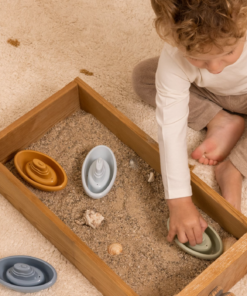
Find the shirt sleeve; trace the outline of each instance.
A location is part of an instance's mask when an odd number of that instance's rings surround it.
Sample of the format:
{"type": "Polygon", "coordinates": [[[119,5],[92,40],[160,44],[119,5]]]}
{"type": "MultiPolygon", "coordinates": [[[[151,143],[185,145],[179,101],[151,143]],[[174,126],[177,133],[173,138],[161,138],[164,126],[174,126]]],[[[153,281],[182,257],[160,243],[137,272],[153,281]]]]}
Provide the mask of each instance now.
{"type": "Polygon", "coordinates": [[[164,49],[161,54],[156,75],[156,87],[157,91],[156,98],[156,117],[158,125],[158,138],[160,155],[162,178],[164,186],[166,199],[171,199],[184,197],[193,195],[190,182],[190,172],[188,164],[187,141],[187,125],[189,110],[189,95],[190,81],[186,75],[182,65],[164,49]]]}

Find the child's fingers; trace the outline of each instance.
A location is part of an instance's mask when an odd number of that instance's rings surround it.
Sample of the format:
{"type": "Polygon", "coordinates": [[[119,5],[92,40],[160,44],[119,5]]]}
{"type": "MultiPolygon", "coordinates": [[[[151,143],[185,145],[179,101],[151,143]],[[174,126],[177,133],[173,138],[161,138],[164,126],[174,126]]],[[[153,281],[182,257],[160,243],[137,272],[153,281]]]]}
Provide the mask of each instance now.
{"type": "Polygon", "coordinates": [[[207,222],[200,216],[199,219],[200,219],[200,223],[203,233],[205,231],[208,226],[207,222]]]}
{"type": "Polygon", "coordinates": [[[186,231],[186,235],[188,239],[189,243],[191,246],[195,246],[197,244],[195,235],[193,229],[190,229],[186,231]]]}
{"type": "Polygon", "coordinates": [[[168,242],[172,242],[176,234],[176,229],[174,229],[170,228],[167,238],[168,242]]]}
{"type": "Polygon", "coordinates": [[[201,244],[203,239],[203,231],[201,226],[200,225],[196,225],[193,230],[195,237],[196,240],[196,244],[201,244]]]}
{"type": "Polygon", "coordinates": [[[188,242],[188,238],[185,232],[184,231],[180,231],[177,235],[178,239],[180,243],[184,243],[188,242]]]}

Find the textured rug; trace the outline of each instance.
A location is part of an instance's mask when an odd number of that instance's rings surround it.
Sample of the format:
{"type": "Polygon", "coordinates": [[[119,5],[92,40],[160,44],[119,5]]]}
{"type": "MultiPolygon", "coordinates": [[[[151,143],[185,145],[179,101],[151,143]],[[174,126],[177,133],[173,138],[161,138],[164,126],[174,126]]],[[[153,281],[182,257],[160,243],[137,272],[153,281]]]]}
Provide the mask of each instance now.
{"type": "MultiPolygon", "coordinates": [[[[0,85],[1,89],[0,100],[0,131],[78,76],[86,82],[152,137],[157,141],[157,128],[155,120],[155,110],[138,99],[131,88],[131,73],[134,66],[142,60],[158,55],[162,47],[162,43],[158,37],[153,26],[153,14],[149,0],[69,0],[38,0],[34,1],[26,0],[5,1],[1,0],[0,21],[0,85]],[[18,40],[20,44],[17,48],[6,41],[10,39],[18,40]],[[80,69],[91,71],[94,75],[90,76],[80,73],[80,69]]],[[[52,264],[58,272],[58,280],[55,286],[34,295],[71,295],[76,296],[87,295],[94,296],[101,295],[53,246],[17,211],[0,194],[0,258],[12,255],[24,254],[41,258],[52,264]]],[[[212,168],[196,164],[194,172],[214,189],[218,190],[212,168]]],[[[189,153],[204,139],[205,133],[188,130],[188,147],[189,153]]],[[[247,276],[231,290],[239,296],[246,295],[247,276]]],[[[243,187],[243,212],[247,215],[247,184],[245,180],[243,187]]],[[[8,296],[23,295],[0,286],[0,295],[8,296]]],[[[190,163],[195,164],[191,159],[190,163]]]]}

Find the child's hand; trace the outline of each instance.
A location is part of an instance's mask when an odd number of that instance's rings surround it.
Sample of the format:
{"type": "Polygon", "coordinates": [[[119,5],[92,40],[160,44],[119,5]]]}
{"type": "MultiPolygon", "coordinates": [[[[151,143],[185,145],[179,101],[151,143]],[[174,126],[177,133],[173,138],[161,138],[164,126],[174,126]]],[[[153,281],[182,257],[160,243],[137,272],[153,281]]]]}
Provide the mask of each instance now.
{"type": "Polygon", "coordinates": [[[169,206],[170,216],[169,231],[167,239],[170,243],[174,238],[177,234],[178,239],[181,243],[185,243],[189,241],[190,245],[194,246],[202,243],[202,235],[207,227],[207,223],[201,216],[197,210],[190,197],[186,197],[182,198],[174,199],[167,200],[168,208],[169,206]]]}

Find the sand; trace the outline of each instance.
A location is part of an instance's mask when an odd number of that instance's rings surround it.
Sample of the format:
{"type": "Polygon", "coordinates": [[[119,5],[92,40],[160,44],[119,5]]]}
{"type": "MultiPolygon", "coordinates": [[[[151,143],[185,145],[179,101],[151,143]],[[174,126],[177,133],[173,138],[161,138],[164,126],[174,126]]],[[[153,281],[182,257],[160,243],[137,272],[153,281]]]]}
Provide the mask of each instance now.
{"type": "MultiPolygon", "coordinates": [[[[166,224],[169,214],[164,197],[164,192],[161,175],[157,173],[132,150],[125,145],[106,128],[90,114],[80,110],[56,125],[38,141],[27,148],[45,153],[54,158],[65,170],[68,177],[68,185],[64,190],[57,192],[44,192],[31,187],[19,176],[14,167],[13,160],[5,164],[28,188],[66,224],[140,296],[150,296],[173,295],[180,291],[206,268],[212,262],[195,258],[183,252],[175,244],[166,242],[167,231],[166,224]],[[111,148],[115,155],[118,167],[117,177],[113,187],[109,194],[102,199],[96,200],[89,198],[84,192],[81,180],[81,167],[88,152],[94,147],[103,144],[111,148]],[[87,209],[95,210],[104,216],[104,220],[98,229],[94,229],[86,225],[80,225],[84,214],[87,209]],[[107,248],[111,243],[120,243],[123,247],[123,253],[117,256],[108,255],[107,248]],[[155,176],[154,182],[148,183],[149,172],[154,172],[155,176]],[[136,165],[130,165],[131,160],[136,165]]],[[[222,239],[230,235],[222,230],[220,226],[205,214],[201,212],[209,224],[215,228],[222,239]]]]}

